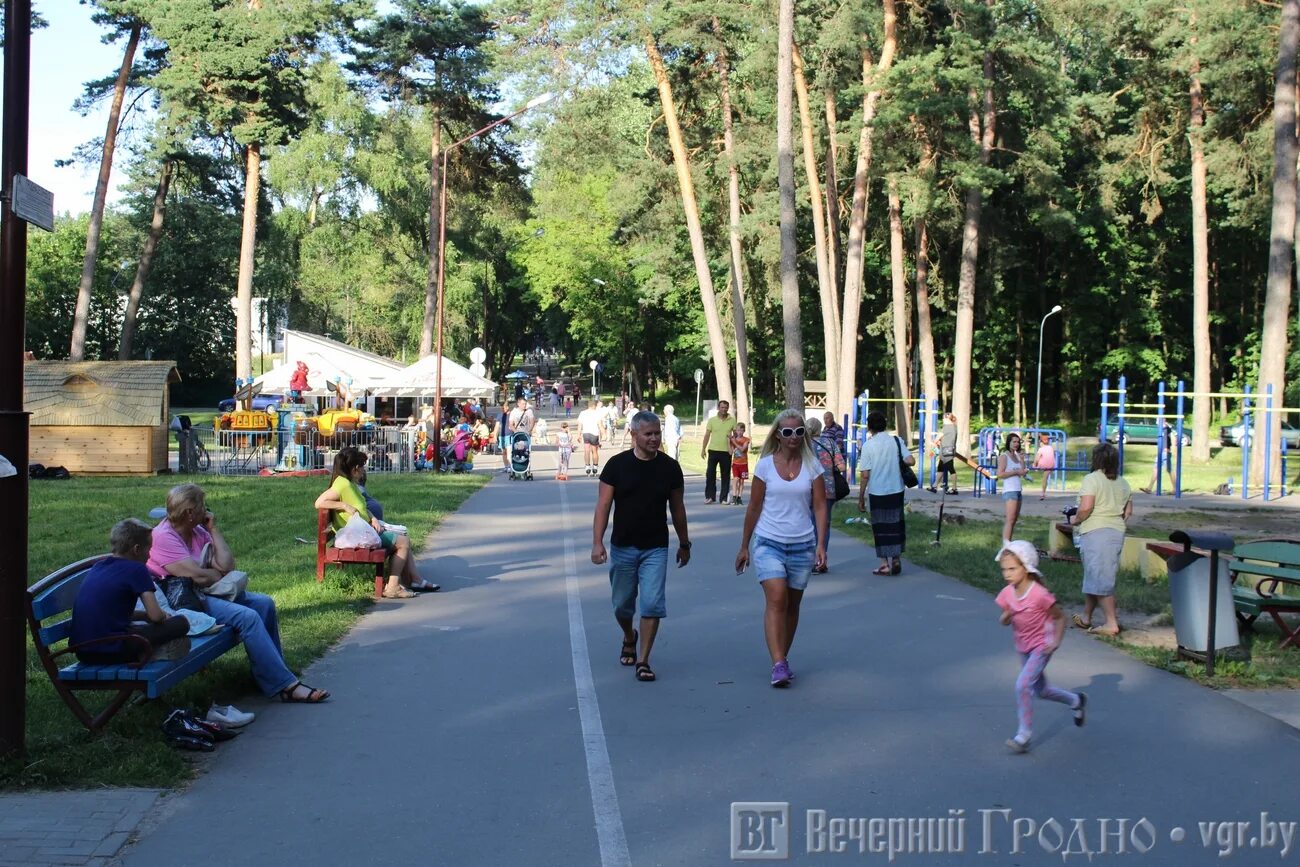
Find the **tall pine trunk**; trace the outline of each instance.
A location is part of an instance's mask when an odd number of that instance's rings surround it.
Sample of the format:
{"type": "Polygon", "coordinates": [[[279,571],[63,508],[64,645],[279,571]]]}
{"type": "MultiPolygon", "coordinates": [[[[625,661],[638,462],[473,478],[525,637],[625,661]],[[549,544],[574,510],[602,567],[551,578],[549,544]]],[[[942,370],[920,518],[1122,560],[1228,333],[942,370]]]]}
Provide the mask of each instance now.
{"type": "MultiPolygon", "coordinates": [[[[832,292],[832,314],[837,334],[836,343],[838,348],[841,323],[839,303],[840,253],[840,210],[838,194],[838,145],[837,141],[838,121],[834,90],[828,86],[825,96],[825,113],[828,136],[828,147],[826,157],[825,203],[827,234],[827,250],[832,292]]],[[[831,383],[829,388],[834,389],[836,384],[831,383]]]]}
{"type": "MultiPolygon", "coordinates": [[[[958,425],[958,449],[964,454],[969,447],[971,402],[971,382],[976,280],[982,206],[982,189],[978,181],[966,191],[955,325],[952,406],[958,425]]],[[[993,93],[993,60],[991,50],[986,50],[983,61],[984,89],[982,103],[982,122],[976,94],[972,94],[972,104],[969,120],[970,133],[978,151],[979,165],[989,165],[995,132],[995,119],[993,93]]],[[[992,37],[990,19],[988,40],[992,37]]],[[[986,0],[991,10],[992,0],[986,0]]]]}
{"type": "MultiPolygon", "coordinates": [[[[1283,0],[1274,99],[1274,157],[1272,213],[1267,285],[1263,316],[1259,371],[1259,400],[1251,452],[1251,478],[1257,483],[1262,482],[1265,435],[1268,420],[1264,412],[1264,391],[1272,384],[1274,406],[1285,406],[1285,363],[1287,355],[1287,335],[1296,226],[1297,137],[1296,132],[1296,54],[1300,36],[1300,0],[1283,0]]],[[[1274,482],[1280,472],[1279,451],[1282,413],[1273,413],[1271,421],[1272,473],[1274,482]]]]}
{"type": "Polygon", "coordinates": [[[830,268],[828,241],[821,191],[821,182],[818,175],[809,94],[802,57],[796,44],[793,49],[794,79],[801,127],[804,169],[807,180],[813,229],[824,344],[825,376],[828,392],[838,380],[839,336],[834,314],[835,283],[830,268]]]}
{"type": "Polygon", "coordinates": [[[722,33],[719,21],[715,16],[712,21],[713,30],[719,41],[717,65],[719,71],[724,129],[724,150],[728,165],[730,280],[733,326],[736,345],[736,417],[749,424],[751,420],[751,409],[749,403],[749,375],[743,278],[742,251],[740,229],[740,214],[739,171],[734,152],[733,119],[731,110],[729,60],[725,47],[721,43],[722,33]]]}
{"type": "MultiPolygon", "coordinates": [[[[863,81],[864,85],[863,120],[860,132],[847,246],[842,317],[841,351],[837,411],[847,411],[852,404],[856,389],[858,326],[863,291],[868,185],[868,179],[872,157],[873,123],[881,92],[879,86],[874,86],[869,54],[863,52],[863,81]]],[[[892,65],[897,45],[896,30],[897,19],[894,0],[882,0],[884,11],[884,38],[881,56],[876,68],[876,77],[882,76],[892,65]]]]}
{"type": "Polygon", "coordinates": [[[122,106],[135,52],[140,40],[142,25],[137,21],[132,24],[128,41],[115,85],[108,118],[93,202],[76,302],[69,355],[70,361],[84,360],[90,305],[106,200],[122,106]]]}
{"type": "Polygon", "coordinates": [[[778,10],[777,129],[777,155],[780,247],[779,268],[781,289],[786,406],[802,409],[804,405],[803,362],[798,271],[797,223],[793,146],[793,39],[794,17],[793,0],[779,0],[778,10]]]}
{"type": "Polygon", "coordinates": [[[429,237],[428,241],[429,259],[419,353],[421,359],[433,353],[437,312],[437,287],[441,250],[439,244],[441,233],[441,216],[440,206],[443,184],[446,180],[442,177],[441,126],[439,107],[435,106],[431,109],[432,119],[430,162],[430,176],[431,192],[429,212],[429,237]]]}
{"type": "Polygon", "coordinates": [[[895,379],[896,395],[901,402],[897,404],[897,433],[907,442],[911,442],[909,426],[911,389],[908,359],[908,326],[911,320],[908,311],[901,205],[896,179],[888,180],[888,198],[892,299],[892,340],[894,347],[895,379]]]}
{"type": "Polygon", "coordinates": [[[119,360],[131,360],[134,338],[137,328],[138,314],[143,293],[151,269],[153,257],[160,239],[164,222],[166,200],[176,168],[176,161],[168,156],[163,161],[154,199],[150,228],[143,247],[128,299],[119,346],[119,360]]]}
{"type": "MultiPolygon", "coordinates": [[[[1200,79],[1199,58],[1194,54],[1191,65],[1190,106],[1191,187],[1193,263],[1193,337],[1194,357],[1193,390],[1197,395],[1208,395],[1211,391],[1211,370],[1207,187],[1207,175],[1203,143],[1204,109],[1200,79]]],[[[1193,399],[1192,458],[1197,461],[1209,461],[1211,454],[1211,438],[1212,397],[1198,396],[1193,399]]],[[[1192,51],[1196,52],[1196,17],[1193,11],[1190,23],[1193,32],[1190,41],[1192,51]]]]}
{"type": "Polygon", "coordinates": [[[260,145],[254,142],[246,147],[246,175],[236,300],[236,378],[251,379],[251,307],[256,240],[257,208],[260,190],[260,168],[261,164],[260,145]]]}
{"type": "Polygon", "coordinates": [[[647,33],[645,39],[647,53],[658,89],[677,176],[705,316],[717,390],[718,398],[734,404],[728,360],[702,229],[688,154],[685,145],[666,68],[653,36],[647,33]]]}
{"type": "MultiPolygon", "coordinates": [[[[929,259],[927,250],[928,236],[925,219],[921,216],[916,225],[916,293],[917,341],[924,393],[927,403],[933,402],[939,411],[943,413],[944,407],[940,399],[931,320],[931,310],[928,292],[929,259]]],[[[930,416],[930,427],[937,429],[939,421],[938,417],[930,416]]]]}

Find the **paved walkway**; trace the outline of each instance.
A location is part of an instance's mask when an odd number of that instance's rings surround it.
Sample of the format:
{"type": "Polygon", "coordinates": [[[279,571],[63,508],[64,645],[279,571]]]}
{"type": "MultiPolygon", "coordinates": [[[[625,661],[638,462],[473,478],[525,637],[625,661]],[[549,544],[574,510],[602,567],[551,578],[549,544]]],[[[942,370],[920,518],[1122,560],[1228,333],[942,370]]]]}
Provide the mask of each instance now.
{"type": "Polygon", "coordinates": [[[0,865],[47,865],[52,864],[103,865],[124,846],[128,838],[159,799],[160,791],[145,789],[112,789],[95,791],[22,793],[0,796],[0,865]]]}
{"type": "MultiPolygon", "coordinates": [[[[198,865],[240,863],[520,865],[704,865],[729,861],[733,802],[788,802],[791,861],[817,863],[837,856],[806,851],[830,840],[818,831],[819,809],[834,817],[934,819],[928,827],[962,832],[960,851],[917,853],[944,840],[891,834],[890,825],[859,826],[840,860],[858,858],[863,828],[868,849],[897,840],[904,863],[1059,863],[1066,845],[1115,855],[1121,819],[1125,852],[1148,864],[1219,864],[1219,852],[1240,848],[1241,863],[1263,863],[1262,844],[1277,840],[1266,858],[1278,860],[1283,827],[1261,822],[1300,822],[1292,781],[1300,774],[1300,732],[1258,711],[1072,632],[1050,669],[1053,680],[1091,695],[1089,725],[1076,730],[1063,707],[1039,703],[1034,752],[1011,757],[1002,744],[1016,726],[1012,692],[1018,661],[987,594],[916,567],[891,580],[866,575],[874,560],[868,547],[836,533],[831,543],[831,574],[813,578],[791,662],[800,676],[789,691],[772,690],[761,630],[762,598],[752,575],[732,571],[743,509],[703,505],[700,479],[687,479],[694,560],[669,576],[669,611],[652,661],[661,679],[641,685],[617,662],[618,636],[609,608],[606,573],[587,560],[595,482],[582,476],[558,485],[543,471],[536,482],[493,481],[439,528],[420,570],[446,589],[436,596],[381,604],[307,674],[335,696],[320,708],[249,702],[260,718],[186,792],[159,802],[136,842],[119,855],[125,865],[198,865]],[[1252,822],[1238,840],[1238,827],[1203,823],[1252,822]]],[[[774,839],[775,821],[756,812],[737,814],[736,838],[741,845],[774,839]]],[[[0,836],[0,864],[10,864],[7,842],[0,836]]]]}

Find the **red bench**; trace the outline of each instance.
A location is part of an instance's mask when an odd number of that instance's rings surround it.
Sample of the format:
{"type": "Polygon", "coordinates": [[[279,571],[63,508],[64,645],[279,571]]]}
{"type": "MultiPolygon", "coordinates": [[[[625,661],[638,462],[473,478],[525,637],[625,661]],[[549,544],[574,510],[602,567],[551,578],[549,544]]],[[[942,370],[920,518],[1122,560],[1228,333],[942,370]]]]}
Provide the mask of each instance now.
{"type": "Polygon", "coordinates": [[[385,582],[384,566],[387,556],[384,549],[355,548],[341,549],[334,547],[331,543],[334,532],[330,520],[332,510],[318,508],[318,526],[316,576],[318,582],[324,582],[325,570],[327,563],[333,563],[340,567],[353,564],[374,564],[375,597],[381,597],[385,582]]]}

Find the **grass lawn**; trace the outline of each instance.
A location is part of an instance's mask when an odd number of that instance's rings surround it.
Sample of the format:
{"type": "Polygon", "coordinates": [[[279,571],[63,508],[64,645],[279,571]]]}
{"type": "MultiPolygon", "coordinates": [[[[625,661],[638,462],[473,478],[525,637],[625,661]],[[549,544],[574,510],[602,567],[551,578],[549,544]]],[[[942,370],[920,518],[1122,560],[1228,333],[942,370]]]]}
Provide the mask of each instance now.
{"type": "MultiPolygon", "coordinates": [[[[1251,651],[1250,662],[1219,660],[1214,678],[1205,678],[1203,665],[1180,659],[1172,649],[1132,645],[1120,640],[1106,639],[1145,662],[1217,688],[1300,687],[1300,648],[1278,649],[1282,637],[1273,623],[1266,618],[1258,619],[1253,630],[1241,632],[1243,645],[1251,651]]],[[[1002,525],[1000,521],[968,521],[963,525],[944,525],[941,546],[931,546],[935,524],[932,517],[912,513],[907,521],[907,560],[995,595],[1004,585],[998,564],[994,560],[1002,525]]],[[[1167,581],[1146,582],[1137,572],[1125,571],[1119,574],[1116,597],[1122,623],[1125,613],[1153,615],[1169,611],[1169,595],[1167,581]]],[[[1040,564],[1046,585],[1065,606],[1082,606],[1082,565],[1045,559],[1040,564]]],[[[834,529],[871,543],[871,528],[867,524],[844,524],[844,518],[857,515],[856,502],[851,499],[839,503],[834,514],[834,529]]],[[[1047,548],[1046,524],[1022,521],[1017,535],[1047,548]]],[[[1153,531],[1152,538],[1164,538],[1153,531]]]]}
{"type": "MultiPolygon", "coordinates": [[[[366,568],[330,569],[323,585],[314,581],[316,514],[310,506],[329,478],[234,478],[210,477],[203,480],[210,507],[230,544],[239,568],[249,572],[251,588],[274,596],[279,610],[282,641],[289,667],[298,672],[325,653],[373,603],[373,573],[366,568]],[[296,535],[314,541],[310,546],[295,542],[296,535]]],[[[211,702],[239,704],[241,699],[257,692],[241,646],[155,701],[122,710],[100,736],[91,738],[54,691],[27,638],[27,757],[0,763],[0,788],[30,787],[174,786],[191,776],[191,765],[185,755],[166,746],[157,727],[172,706],[205,711],[211,702]]],[[[34,482],[31,489],[30,583],[64,565],[106,549],[109,528],[122,517],[145,517],[151,508],[162,504],[174,479],[76,478],[66,481],[34,482]]],[[[488,480],[486,474],[404,476],[375,474],[368,489],[384,504],[388,518],[408,526],[417,551],[434,526],[488,480]]],[[[101,706],[95,693],[78,693],[93,708],[101,706]]]]}

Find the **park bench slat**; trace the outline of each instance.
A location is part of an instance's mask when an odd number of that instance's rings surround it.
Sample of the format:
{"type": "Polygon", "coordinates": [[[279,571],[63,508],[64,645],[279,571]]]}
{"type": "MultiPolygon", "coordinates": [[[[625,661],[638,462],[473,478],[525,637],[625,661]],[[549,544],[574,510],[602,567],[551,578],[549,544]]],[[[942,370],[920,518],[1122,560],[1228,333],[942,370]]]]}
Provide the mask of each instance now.
{"type": "Polygon", "coordinates": [[[1240,621],[1249,628],[1260,614],[1269,614],[1284,637],[1279,647],[1300,646],[1300,622],[1293,626],[1283,618],[1283,614],[1300,614],[1300,542],[1274,539],[1245,543],[1235,547],[1233,560],[1227,565],[1235,582],[1233,589],[1234,608],[1240,621]],[[1257,580],[1242,582],[1247,577],[1257,580]]]}
{"type": "Polygon", "coordinates": [[[39,621],[43,621],[63,612],[71,610],[77,594],[86,575],[92,566],[110,555],[100,554],[64,567],[30,588],[32,614],[39,621]]]}

